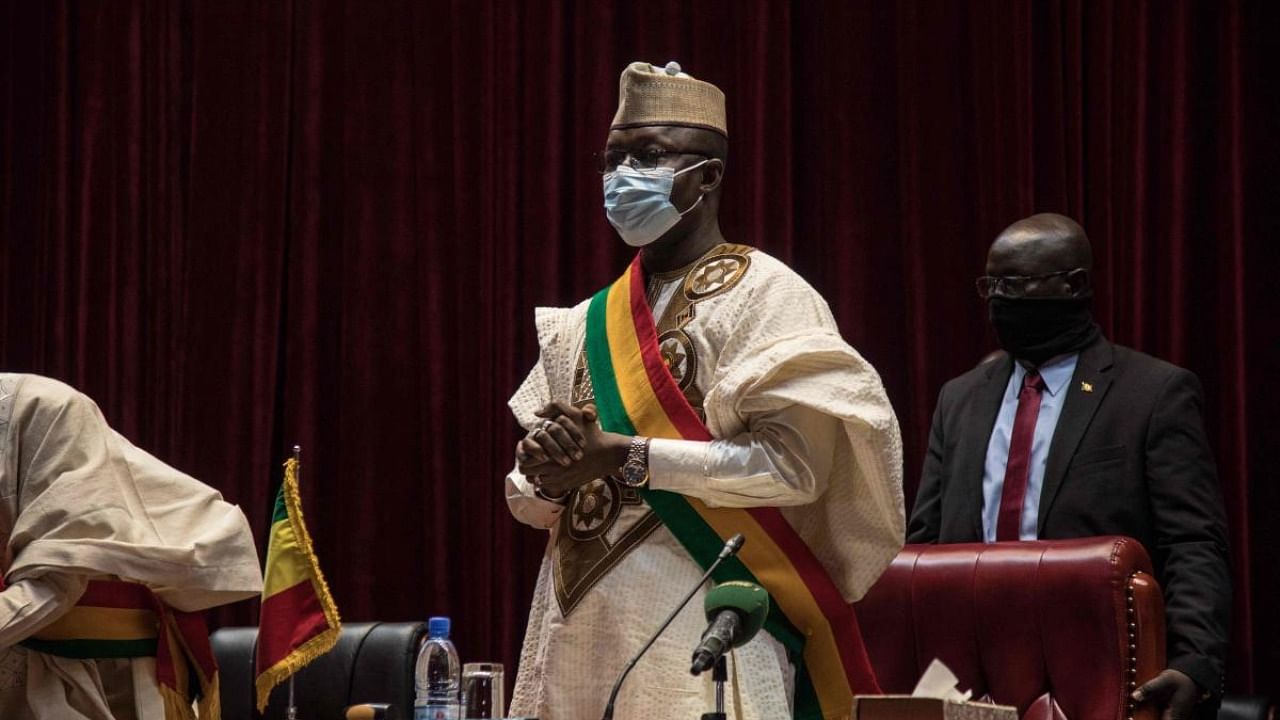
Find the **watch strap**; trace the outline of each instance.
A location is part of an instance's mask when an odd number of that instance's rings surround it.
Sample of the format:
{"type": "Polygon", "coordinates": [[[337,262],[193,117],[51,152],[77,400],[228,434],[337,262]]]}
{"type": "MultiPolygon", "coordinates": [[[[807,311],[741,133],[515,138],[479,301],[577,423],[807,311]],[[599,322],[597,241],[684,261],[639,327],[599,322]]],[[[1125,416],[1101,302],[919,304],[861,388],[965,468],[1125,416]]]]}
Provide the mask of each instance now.
{"type": "Polygon", "coordinates": [[[649,447],[650,439],[642,436],[634,436],[631,442],[625,462],[638,462],[644,465],[647,471],[649,464],[649,447]]]}

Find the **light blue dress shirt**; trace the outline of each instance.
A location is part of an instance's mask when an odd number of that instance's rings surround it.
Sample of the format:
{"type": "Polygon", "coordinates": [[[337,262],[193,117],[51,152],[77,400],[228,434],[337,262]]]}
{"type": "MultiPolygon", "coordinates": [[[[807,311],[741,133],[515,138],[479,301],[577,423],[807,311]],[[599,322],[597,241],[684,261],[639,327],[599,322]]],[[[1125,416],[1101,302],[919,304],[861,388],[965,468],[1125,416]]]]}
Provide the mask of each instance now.
{"type": "MultiPolygon", "coordinates": [[[[1021,518],[1020,540],[1037,540],[1038,509],[1050,445],[1066,396],[1066,390],[1076,367],[1079,355],[1075,353],[1054,359],[1039,368],[1040,374],[1045,383],[1033,438],[1027,486],[1021,518]]],[[[982,523],[985,543],[995,542],[1003,484],[1019,396],[1027,369],[1015,362],[988,445],[984,470],[982,523]]]]}

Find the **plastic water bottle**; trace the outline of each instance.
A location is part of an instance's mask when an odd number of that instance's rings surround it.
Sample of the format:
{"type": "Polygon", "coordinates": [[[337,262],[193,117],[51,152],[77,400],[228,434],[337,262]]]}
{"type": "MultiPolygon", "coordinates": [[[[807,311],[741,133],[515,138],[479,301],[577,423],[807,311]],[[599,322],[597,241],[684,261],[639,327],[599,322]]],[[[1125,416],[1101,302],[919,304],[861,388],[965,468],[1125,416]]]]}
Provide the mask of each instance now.
{"type": "Polygon", "coordinates": [[[447,617],[431,617],[428,622],[428,638],[420,648],[415,665],[415,720],[460,720],[460,665],[457,651],[449,639],[451,620],[447,617]]]}

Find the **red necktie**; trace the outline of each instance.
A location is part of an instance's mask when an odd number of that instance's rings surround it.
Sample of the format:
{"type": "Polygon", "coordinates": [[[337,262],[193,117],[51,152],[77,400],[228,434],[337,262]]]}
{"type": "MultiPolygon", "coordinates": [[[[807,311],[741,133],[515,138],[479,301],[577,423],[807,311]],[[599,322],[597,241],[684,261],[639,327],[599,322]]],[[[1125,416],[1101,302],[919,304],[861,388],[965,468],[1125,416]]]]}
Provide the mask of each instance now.
{"type": "Polygon", "coordinates": [[[1034,435],[1044,383],[1038,372],[1030,371],[1025,375],[1019,397],[1011,438],[998,516],[996,541],[1015,541],[1019,539],[1022,513],[1026,492],[1034,435]]]}

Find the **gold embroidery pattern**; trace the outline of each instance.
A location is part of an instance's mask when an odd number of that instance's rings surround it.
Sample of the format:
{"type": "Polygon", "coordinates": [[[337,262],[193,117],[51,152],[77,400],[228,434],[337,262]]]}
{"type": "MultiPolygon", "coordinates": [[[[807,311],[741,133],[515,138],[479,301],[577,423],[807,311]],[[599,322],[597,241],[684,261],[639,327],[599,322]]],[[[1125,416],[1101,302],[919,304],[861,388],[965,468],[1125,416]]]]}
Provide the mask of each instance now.
{"type": "Polygon", "coordinates": [[[662,523],[652,511],[647,511],[613,543],[609,541],[607,534],[617,522],[624,507],[643,506],[643,501],[635,489],[622,486],[611,476],[589,482],[574,491],[568,510],[561,515],[553,558],[555,592],[562,615],[567,616],[579,604],[586,593],[633,549],[662,523]]]}
{"type": "Polygon", "coordinates": [[[681,328],[665,331],[658,339],[659,348],[663,361],[682,391],[686,390],[695,380],[697,371],[697,361],[696,352],[691,339],[681,328]]]}
{"type": "Polygon", "coordinates": [[[588,367],[585,349],[580,352],[576,363],[571,402],[578,407],[582,407],[594,400],[594,391],[588,367]]]}
{"type": "Polygon", "coordinates": [[[686,277],[683,290],[686,297],[691,301],[703,300],[728,291],[740,281],[750,266],[749,247],[738,245],[722,245],[698,263],[686,277]]]}
{"type": "Polygon", "coordinates": [[[615,544],[610,545],[602,535],[588,541],[566,543],[563,534],[554,551],[553,574],[555,593],[562,615],[567,617],[597,582],[606,575],[632,550],[661,525],[661,520],[650,510],[645,514],[621,536],[615,544]]]}
{"type": "Polygon", "coordinates": [[[618,492],[618,485],[610,479],[595,479],[575,491],[568,514],[571,518],[567,525],[568,533],[574,540],[581,541],[591,540],[602,535],[615,521],[621,510],[621,498],[618,492]]]}
{"type": "MultiPolygon", "coordinates": [[[[621,485],[612,476],[592,481],[574,491],[567,510],[560,517],[553,557],[553,574],[555,593],[562,615],[567,617],[591,588],[662,523],[652,511],[646,511],[611,544],[609,535],[626,508],[645,505],[637,491],[621,485]]],[[[704,420],[703,395],[696,382],[698,362],[695,345],[684,329],[695,316],[696,303],[729,290],[739,282],[750,265],[750,245],[721,244],[695,263],[675,273],[666,273],[653,279],[669,281],[683,276],[682,292],[676,292],[656,324],[659,345],[663,359],[688,401],[704,420]]],[[[584,348],[576,361],[572,398],[574,406],[581,407],[595,400],[584,348]]],[[[651,291],[648,299],[652,307],[654,299],[651,291]]]]}

